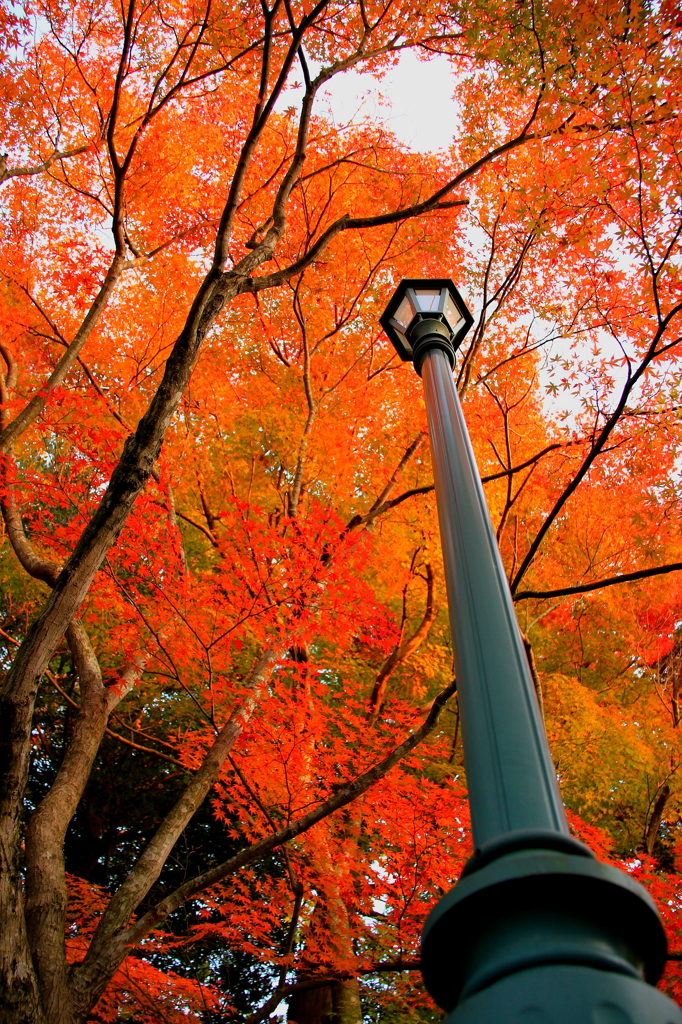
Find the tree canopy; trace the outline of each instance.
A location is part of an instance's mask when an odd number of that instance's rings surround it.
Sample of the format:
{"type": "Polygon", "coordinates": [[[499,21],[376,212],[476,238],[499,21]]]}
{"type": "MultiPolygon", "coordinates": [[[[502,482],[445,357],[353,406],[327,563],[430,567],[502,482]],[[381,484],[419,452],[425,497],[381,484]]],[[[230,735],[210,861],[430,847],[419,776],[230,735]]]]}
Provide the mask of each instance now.
{"type": "Polygon", "coordinates": [[[379,330],[378,317],[402,277],[452,277],[476,316],[454,368],[573,829],[599,856],[619,862],[650,887],[670,929],[672,957],[663,985],[682,995],[682,834],[682,536],[680,532],[682,124],[679,102],[682,24],[674,2],[306,0],[227,4],[221,0],[29,0],[2,4],[0,323],[0,471],[3,686],[0,698],[0,991],[8,1023],[264,1021],[284,1010],[296,1024],[437,1019],[418,972],[419,932],[429,908],[455,882],[472,846],[422,386],[379,330]],[[381,77],[406,51],[450,62],[458,114],[449,149],[411,152],[378,117],[336,121],[319,100],[333,78],[358,69],[381,77]]]}

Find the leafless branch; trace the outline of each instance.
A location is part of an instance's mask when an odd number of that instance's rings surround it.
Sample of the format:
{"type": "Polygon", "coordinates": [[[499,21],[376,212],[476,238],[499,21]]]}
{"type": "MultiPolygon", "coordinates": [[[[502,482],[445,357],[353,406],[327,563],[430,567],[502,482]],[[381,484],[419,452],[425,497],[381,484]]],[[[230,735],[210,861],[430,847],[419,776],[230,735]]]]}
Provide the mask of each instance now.
{"type": "Polygon", "coordinates": [[[606,578],[601,580],[573,586],[544,591],[533,591],[529,590],[519,591],[513,596],[515,601],[530,599],[547,599],[585,593],[604,588],[681,570],[682,570],[682,561],[606,578]]]}

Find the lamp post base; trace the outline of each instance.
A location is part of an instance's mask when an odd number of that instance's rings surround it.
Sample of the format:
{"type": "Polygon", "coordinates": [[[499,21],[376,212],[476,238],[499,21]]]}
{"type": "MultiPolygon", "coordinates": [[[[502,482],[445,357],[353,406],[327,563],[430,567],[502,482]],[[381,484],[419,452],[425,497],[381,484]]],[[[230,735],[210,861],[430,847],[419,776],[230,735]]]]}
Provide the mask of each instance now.
{"type": "Polygon", "coordinates": [[[642,981],[622,974],[573,965],[551,965],[532,968],[506,977],[466,999],[446,1018],[445,1024],[682,1024],[682,1010],[664,994],[642,981]]]}
{"type": "Polygon", "coordinates": [[[597,862],[586,847],[571,838],[527,831],[508,834],[506,841],[482,850],[468,864],[459,882],[434,908],[425,926],[422,944],[422,972],[428,992],[449,1015],[446,1024],[682,1024],[682,1010],[654,987],[667,961],[665,934],[652,898],[632,877],[610,865],[597,862]]]}

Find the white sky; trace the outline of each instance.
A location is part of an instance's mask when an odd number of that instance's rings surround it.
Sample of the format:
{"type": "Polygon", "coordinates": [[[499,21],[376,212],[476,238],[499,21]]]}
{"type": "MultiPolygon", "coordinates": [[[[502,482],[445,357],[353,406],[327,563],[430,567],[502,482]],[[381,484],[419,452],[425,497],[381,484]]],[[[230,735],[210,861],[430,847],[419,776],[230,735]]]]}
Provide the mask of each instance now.
{"type": "MultiPolygon", "coordinates": [[[[427,62],[419,60],[412,51],[404,51],[395,67],[389,69],[379,81],[371,74],[351,70],[332,79],[318,102],[318,109],[328,108],[337,122],[346,123],[366,117],[383,120],[402,142],[413,150],[424,151],[441,149],[449,146],[456,131],[457,109],[452,97],[454,83],[451,66],[447,58],[436,56],[427,62]]],[[[285,108],[295,103],[296,90],[288,89],[277,106],[285,108]]]]}
{"type": "MultiPolygon", "coordinates": [[[[403,144],[417,151],[441,150],[450,146],[458,127],[458,111],[452,96],[454,88],[452,68],[447,58],[437,56],[427,61],[419,60],[413,52],[405,50],[396,66],[389,69],[380,80],[368,73],[350,71],[333,78],[316,102],[319,113],[330,113],[337,123],[346,123],[368,118],[385,122],[403,144]]],[[[569,393],[561,393],[557,396],[546,396],[547,411],[556,416],[562,409],[573,415],[580,405],[578,398],[569,393]]],[[[280,109],[295,105],[302,91],[290,88],[285,91],[278,104],[280,109]]],[[[618,355],[610,338],[598,331],[600,346],[606,354],[618,355]]],[[[476,313],[478,306],[475,295],[466,294],[466,298],[471,309],[476,313]]],[[[547,369],[540,369],[543,385],[551,381],[547,369]]],[[[538,325],[540,329],[551,325],[538,325]]]]}

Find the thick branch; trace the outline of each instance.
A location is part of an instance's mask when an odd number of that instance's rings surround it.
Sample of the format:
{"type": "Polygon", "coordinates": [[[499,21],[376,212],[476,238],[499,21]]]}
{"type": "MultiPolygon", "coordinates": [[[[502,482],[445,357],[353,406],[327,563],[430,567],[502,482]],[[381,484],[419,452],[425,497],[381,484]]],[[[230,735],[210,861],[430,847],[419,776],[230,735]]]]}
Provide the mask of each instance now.
{"type": "Polygon", "coordinates": [[[676,571],[682,570],[682,562],[677,562],[619,575],[588,583],[545,591],[535,591],[527,590],[517,592],[514,596],[515,601],[530,599],[547,599],[585,593],[619,584],[630,582],[676,571]]]}
{"type": "Polygon", "coordinates": [[[0,432],[0,452],[7,453],[19,437],[35,420],[44,410],[52,391],[62,383],[96,325],[110,298],[116,283],[126,265],[121,256],[116,255],[113,259],[101,287],[79,329],[44,386],[38,391],[25,407],[5,429],[0,432]]]}
{"type": "Polygon", "coordinates": [[[386,213],[367,217],[351,217],[347,213],[329,225],[301,258],[290,265],[269,275],[244,281],[241,290],[246,291],[259,291],[266,288],[279,286],[299,274],[314,262],[332,240],[342,231],[366,229],[399,223],[430,213],[467,205],[469,200],[448,200],[444,198],[487,165],[499,157],[532,140],[536,137],[525,129],[521,134],[493,149],[463,170],[429,197],[421,202],[386,213]]]}
{"type": "Polygon", "coordinates": [[[426,438],[425,434],[421,432],[408,447],[386,485],[371,507],[367,515],[370,516],[386,503],[394,489],[399,478],[409,462],[423,444],[426,438]]]}
{"type": "Polygon", "coordinates": [[[270,648],[254,667],[247,683],[247,692],[218,735],[205,756],[201,766],[162,823],[124,882],[112,898],[98,926],[83,963],[74,971],[73,982],[78,1006],[83,1013],[93,1006],[110,980],[111,974],[125,956],[126,930],[131,916],[157,880],[173,847],[217,779],[224,763],[257,704],[262,688],[285,649],[284,644],[270,648]]]}
{"type": "Polygon", "coordinates": [[[61,569],[59,564],[50,560],[43,558],[36,553],[26,536],[11,482],[7,480],[7,470],[3,473],[5,493],[0,502],[0,507],[10,543],[15,554],[23,569],[32,577],[46,583],[52,587],[61,569]]]}
{"type": "Polygon", "coordinates": [[[646,852],[650,857],[653,853],[654,847],[664,810],[670,796],[671,790],[670,784],[667,782],[663,784],[658,793],[649,819],[646,826],[644,834],[644,845],[646,852]]]}
{"type": "Polygon", "coordinates": [[[57,151],[45,160],[38,164],[26,167],[7,168],[6,155],[0,157],[0,184],[13,177],[37,175],[46,171],[56,162],[62,160],[84,153],[91,147],[87,144],[69,150],[61,151],[57,151]]]}
{"type": "Polygon", "coordinates": [[[0,692],[0,720],[3,724],[0,740],[0,838],[9,857],[19,839],[16,827],[27,777],[31,738],[31,724],[37,684],[62,636],[79,608],[101,563],[120,533],[137,496],[151,474],[172,416],[182,396],[204,335],[224,302],[211,303],[213,279],[208,275],[198,293],[183,331],[177,340],[166,364],[162,381],[135,433],[129,437],[101,502],[56,581],[50,597],[28,631],[0,692]]]}
{"type": "Polygon", "coordinates": [[[495,480],[514,475],[526,468],[536,463],[547,454],[552,451],[575,444],[580,443],[572,441],[567,443],[554,443],[546,447],[519,465],[491,474],[481,477],[482,483],[487,483],[495,480]]]}
{"type": "Polygon", "coordinates": [[[435,490],[435,485],[431,484],[416,488],[410,489],[397,497],[383,503],[372,511],[364,515],[359,515],[349,522],[349,529],[362,525],[368,525],[377,518],[401,504],[411,497],[429,493],[435,490]]]}
{"type": "Polygon", "coordinates": [[[125,955],[125,947],[140,941],[170,915],[175,909],[207,888],[214,885],[243,867],[258,860],[266,854],[307,831],[328,816],[356,799],[382,778],[403,758],[420,744],[435,728],[442,708],[455,691],[454,683],[441,692],[434,701],[428,716],[420,727],[373,767],[339,788],[334,794],[316,808],[274,834],[270,835],[242,851],[235,856],[185,883],[163,900],[130,928],[120,939],[120,956],[125,955]]]}
{"type": "Polygon", "coordinates": [[[105,729],[108,701],[98,662],[84,628],[79,620],[74,620],[66,633],[81,691],[81,705],[63,761],[53,785],[29,820],[26,838],[26,918],[30,946],[47,1020],[58,1022],[70,1020],[70,994],[65,946],[67,899],[63,846],[66,832],[85,787],[105,729]]]}
{"type": "Polygon", "coordinates": [[[346,525],[344,533],[348,533],[362,526],[369,526],[377,518],[409,497],[417,494],[426,493],[434,489],[434,485],[409,490],[395,499],[388,500],[395,489],[399,478],[409,462],[424,442],[426,435],[421,432],[408,447],[401,458],[396,468],[391,475],[383,490],[366,513],[355,515],[346,525]]]}
{"type": "Polygon", "coordinates": [[[533,561],[542,542],[566,503],[589,472],[595,461],[605,449],[607,442],[626,408],[627,402],[633,390],[653,362],[669,346],[659,347],[660,343],[675,316],[682,310],[682,302],[670,309],[665,318],[661,319],[650,344],[636,371],[632,373],[628,372],[628,377],[613,411],[608,417],[581,465],[571,481],[558,497],[552,509],[545,518],[510,585],[514,595],[523,577],[533,561]]]}
{"type": "Polygon", "coordinates": [[[434,601],[434,574],[431,565],[427,563],[426,567],[427,577],[427,595],[425,612],[421,622],[411,637],[398,645],[385,662],[377,676],[370,700],[371,722],[375,721],[383,701],[387,683],[397,668],[407,660],[418,648],[427,635],[436,617],[438,610],[434,601]]]}

